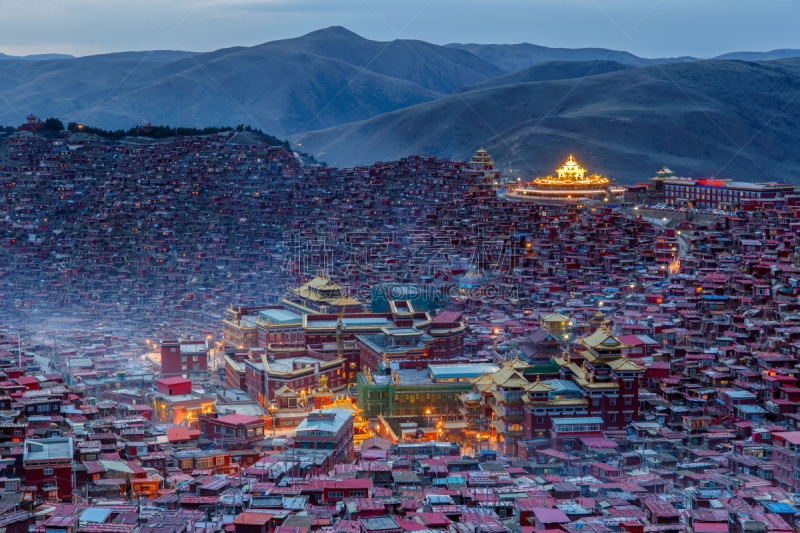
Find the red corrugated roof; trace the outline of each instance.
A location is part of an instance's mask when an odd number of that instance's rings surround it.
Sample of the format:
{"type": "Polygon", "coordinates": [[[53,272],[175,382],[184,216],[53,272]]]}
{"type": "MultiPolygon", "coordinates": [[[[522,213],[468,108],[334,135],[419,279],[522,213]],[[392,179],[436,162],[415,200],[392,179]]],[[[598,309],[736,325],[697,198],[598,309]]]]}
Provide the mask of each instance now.
{"type": "Polygon", "coordinates": [[[234,524],[253,525],[265,525],[272,519],[274,515],[265,513],[261,513],[243,512],[235,518],[233,522],[234,524]]]}
{"type": "Polygon", "coordinates": [[[163,384],[168,386],[173,385],[189,383],[191,384],[191,380],[186,378],[178,377],[172,377],[168,378],[164,378],[157,381],[157,383],[163,384]]]}

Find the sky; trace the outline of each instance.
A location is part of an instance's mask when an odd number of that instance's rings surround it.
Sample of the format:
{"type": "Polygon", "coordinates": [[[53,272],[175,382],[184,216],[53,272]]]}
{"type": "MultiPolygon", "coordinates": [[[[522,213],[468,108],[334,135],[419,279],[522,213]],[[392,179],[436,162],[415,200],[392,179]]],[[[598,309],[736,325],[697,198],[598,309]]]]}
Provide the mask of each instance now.
{"type": "Polygon", "coordinates": [[[10,55],[61,53],[79,56],[133,50],[169,49],[204,52],[234,46],[250,46],[273,40],[294,37],[328,26],[343,26],[367,38],[386,41],[397,38],[418,39],[438,44],[454,42],[495,43],[530,43],[553,47],[597,47],[624,50],[642,57],[692,56],[705,58],[736,51],[765,51],[781,48],[800,48],[800,32],[796,31],[796,21],[800,20],[800,3],[796,0],[0,0],[0,52],[10,55]]]}

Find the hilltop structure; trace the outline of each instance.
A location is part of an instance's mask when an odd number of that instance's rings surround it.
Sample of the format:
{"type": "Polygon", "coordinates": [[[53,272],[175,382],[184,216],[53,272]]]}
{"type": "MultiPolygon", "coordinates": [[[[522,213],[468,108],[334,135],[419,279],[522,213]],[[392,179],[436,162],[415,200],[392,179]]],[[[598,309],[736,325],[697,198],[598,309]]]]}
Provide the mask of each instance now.
{"type": "Polygon", "coordinates": [[[624,193],[624,189],[613,183],[606,177],[596,174],[586,175],[586,170],[578,164],[571,154],[564,164],[556,170],[557,176],[538,177],[531,181],[522,184],[507,192],[505,196],[510,200],[543,203],[557,202],[562,203],[579,203],[591,199],[605,198],[611,195],[624,193]]]}

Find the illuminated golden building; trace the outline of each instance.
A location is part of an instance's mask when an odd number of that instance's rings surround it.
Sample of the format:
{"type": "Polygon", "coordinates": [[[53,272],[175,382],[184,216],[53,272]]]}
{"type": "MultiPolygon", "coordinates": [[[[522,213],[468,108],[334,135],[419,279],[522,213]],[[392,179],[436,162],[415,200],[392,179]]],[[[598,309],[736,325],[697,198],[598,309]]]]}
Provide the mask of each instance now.
{"type": "Polygon", "coordinates": [[[624,192],[622,188],[613,183],[606,177],[596,174],[586,175],[586,170],[578,164],[571,154],[564,165],[556,170],[557,176],[539,177],[529,182],[523,183],[506,193],[505,198],[517,201],[572,203],[576,203],[591,199],[604,199],[612,195],[624,192]]]}
{"type": "Polygon", "coordinates": [[[472,169],[479,170],[490,171],[494,170],[494,162],[492,158],[488,153],[488,152],[481,147],[472,157],[469,162],[469,164],[472,169]]]}

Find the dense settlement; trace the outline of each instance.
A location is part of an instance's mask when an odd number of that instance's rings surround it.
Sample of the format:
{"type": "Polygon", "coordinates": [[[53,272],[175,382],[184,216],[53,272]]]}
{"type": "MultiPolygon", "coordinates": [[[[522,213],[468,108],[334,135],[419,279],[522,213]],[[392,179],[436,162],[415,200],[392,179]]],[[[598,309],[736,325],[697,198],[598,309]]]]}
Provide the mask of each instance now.
{"type": "Polygon", "coordinates": [[[266,147],[244,131],[175,139],[110,141],[80,134],[50,140],[36,134],[37,117],[29,117],[29,126],[0,143],[0,381],[0,525],[6,533],[212,533],[545,533],[790,533],[798,526],[800,359],[800,199],[791,185],[680,178],[665,168],[644,184],[622,186],[586,172],[571,155],[554,176],[527,181],[499,171],[483,149],[466,162],[422,156],[348,169],[322,167],[286,147],[266,147]]]}

